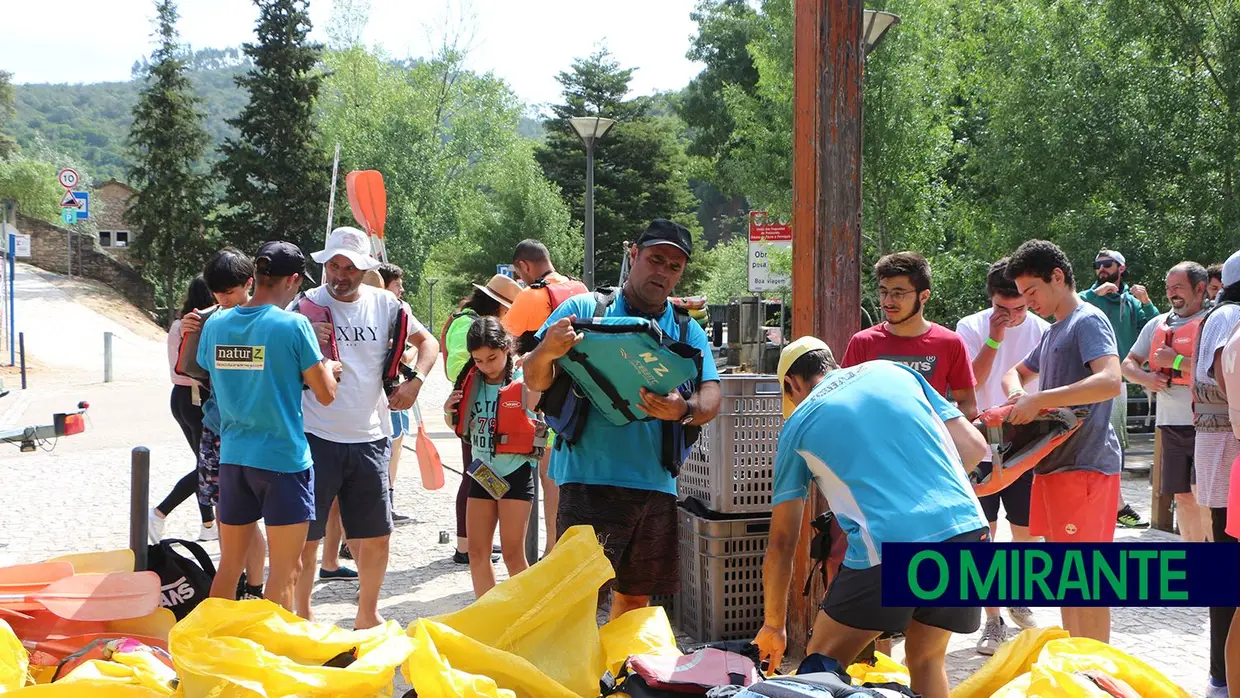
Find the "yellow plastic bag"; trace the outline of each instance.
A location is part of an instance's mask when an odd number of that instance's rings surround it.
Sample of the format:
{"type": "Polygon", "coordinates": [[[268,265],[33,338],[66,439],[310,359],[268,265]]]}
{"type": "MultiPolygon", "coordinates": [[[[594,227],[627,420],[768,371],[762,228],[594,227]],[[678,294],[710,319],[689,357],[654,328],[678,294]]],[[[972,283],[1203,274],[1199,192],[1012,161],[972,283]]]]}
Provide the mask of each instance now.
{"type": "Polygon", "coordinates": [[[152,695],[165,696],[174,696],[175,690],[170,686],[176,678],[175,672],[154,656],[147,652],[127,652],[114,654],[111,661],[96,659],[85,662],[54,684],[78,684],[86,686],[95,686],[106,684],[139,686],[150,690],[152,695]]]}
{"type": "Polygon", "coordinates": [[[906,686],[910,684],[910,679],[907,668],[890,657],[880,652],[875,652],[875,664],[871,666],[865,663],[856,663],[848,667],[847,672],[853,680],[854,685],[861,685],[868,682],[877,683],[899,683],[906,686]]]}
{"type": "MultiPolygon", "coordinates": [[[[512,690],[518,698],[597,697],[600,678],[604,671],[604,657],[596,621],[597,591],[614,573],[591,527],[579,526],[569,529],[546,558],[513,579],[507,580],[461,611],[417,623],[408,630],[418,641],[419,666],[435,666],[493,679],[498,688],[512,690]],[[423,646],[427,637],[434,645],[433,649],[423,646]]],[[[437,688],[459,678],[426,675],[427,669],[416,671],[411,661],[403,667],[405,677],[422,698],[447,698],[459,695],[437,688]]]]}
{"type": "Polygon", "coordinates": [[[20,689],[25,685],[26,681],[29,656],[7,622],[0,620],[0,694],[20,689]]]}
{"type": "Polygon", "coordinates": [[[989,698],[1001,689],[1007,689],[1007,685],[1030,670],[1045,646],[1050,642],[1068,637],[1067,631],[1057,627],[1026,629],[1014,638],[1002,644],[993,656],[976,672],[950,692],[950,698],[989,698]]]}
{"type": "Polygon", "coordinates": [[[606,667],[613,675],[617,674],[626,659],[631,655],[681,656],[674,633],[663,606],[652,606],[630,611],[604,625],[599,631],[606,667]]]}
{"type": "Polygon", "coordinates": [[[1126,682],[1144,698],[1189,698],[1189,694],[1182,688],[1172,682],[1163,674],[1141,660],[1100,641],[1087,638],[1063,638],[1046,643],[1034,668],[1067,673],[1089,670],[1098,670],[1126,682]]]}
{"type": "Polygon", "coordinates": [[[31,686],[9,694],[4,694],[6,698],[162,698],[168,695],[142,686],[121,684],[108,680],[101,681],[93,680],[67,684],[61,681],[51,684],[31,686]]]}
{"type": "Polygon", "coordinates": [[[185,698],[251,698],[260,696],[343,697],[391,696],[395,669],[410,656],[414,644],[394,620],[370,630],[346,631],[332,625],[308,622],[267,600],[235,601],[212,598],[205,600],[170,631],[169,647],[185,698]],[[324,667],[325,662],[356,647],[358,659],[346,668],[324,667]]]}

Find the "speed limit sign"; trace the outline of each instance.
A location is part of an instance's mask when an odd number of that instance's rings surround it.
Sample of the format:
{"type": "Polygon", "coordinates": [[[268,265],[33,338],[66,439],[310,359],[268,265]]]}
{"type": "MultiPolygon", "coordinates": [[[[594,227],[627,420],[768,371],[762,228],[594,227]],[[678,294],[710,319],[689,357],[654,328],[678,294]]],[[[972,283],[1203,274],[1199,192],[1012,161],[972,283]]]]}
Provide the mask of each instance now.
{"type": "Polygon", "coordinates": [[[79,180],[79,176],[78,172],[70,168],[66,168],[59,171],[58,176],[58,180],[61,186],[67,189],[71,189],[77,186],[79,180]]]}

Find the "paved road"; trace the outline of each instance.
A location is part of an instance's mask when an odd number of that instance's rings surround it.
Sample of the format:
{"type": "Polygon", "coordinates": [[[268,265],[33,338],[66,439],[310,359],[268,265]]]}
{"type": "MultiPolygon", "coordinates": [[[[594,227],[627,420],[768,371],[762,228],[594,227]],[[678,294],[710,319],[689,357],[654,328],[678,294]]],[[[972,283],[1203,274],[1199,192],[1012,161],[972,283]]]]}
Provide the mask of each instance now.
{"type": "MultiPolygon", "coordinates": [[[[113,383],[102,384],[91,362],[72,351],[52,350],[46,355],[47,370],[31,376],[30,390],[0,400],[0,425],[33,423],[84,398],[91,402],[91,426],[86,434],[62,440],[54,449],[25,454],[10,450],[0,452],[0,565],[41,560],[57,554],[128,546],[129,449],[140,444],[152,449],[151,502],[156,504],[180,476],[193,468],[193,457],[169,412],[166,360],[159,342],[133,338],[134,366],[113,383]]],[[[417,523],[399,528],[393,540],[390,570],[383,589],[381,613],[402,623],[458,609],[472,601],[468,570],[451,562],[452,545],[438,544],[439,531],[454,532],[453,500],[458,476],[449,472],[447,486],[437,491],[423,490],[411,452],[396,485],[397,511],[416,517],[417,523]]],[[[1196,696],[1204,694],[1208,641],[1206,615],[1204,609],[1119,609],[1114,612],[1113,644],[1151,663],[1196,696]]],[[[445,465],[459,472],[459,448],[438,413],[449,386],[437,368],[420,400],[445,465]]],[[[313,597],[321,619],[348,627],[354,614],[355,582],[318,583],[313,597]]],[[[974,652],[975,636],[956,636],[950,646],[949,670],[954,683],[980,667],[984,658],[974,652]]],[[[184,504],[170,515],[165,533],[170,537],[195,537],[198,527],[196,507],[184,504]]],[[[87,342],[106,322],[94,317],[72,331],[55,319],[64,343],[87,342]]],[[[1125,479],[1125,496],[1144,513],[1148,513],[1149,489],[1142,477],[1125,479]]],[[[50,322],[73,301],[47,294],[49,306],[43,309],[50,322]]],[[[1121,531],[1120,538],[1156,541],[1173,539],[1160,532],[1121,531]]],[[[1039,609],[1036,616],[1042,625],[1057,623],[1056,611],[1039,609]]],[[[214,556],[216,544],[204,544],[214,556]]],[[[42,334],[35,326],[27,337],[42,334]]]]}

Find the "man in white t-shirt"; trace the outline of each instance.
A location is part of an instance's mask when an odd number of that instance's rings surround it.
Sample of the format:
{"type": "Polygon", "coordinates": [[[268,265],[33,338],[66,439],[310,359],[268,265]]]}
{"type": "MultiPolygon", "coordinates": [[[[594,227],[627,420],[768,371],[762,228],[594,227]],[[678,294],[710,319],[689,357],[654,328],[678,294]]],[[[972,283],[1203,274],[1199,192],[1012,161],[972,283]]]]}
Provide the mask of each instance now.
{"type": "MultiPolygon", "coordinates": [[[[313,323],[321,344],[334,342],[344,369],[334,403],[326,408],[308,397],[303,402],[305,428],[315,471],[316,517],[309,528],[296,595],[297,614],[312,620],[310,601],[319,544],[323,537],[333,501],[338,498],[342,525],[358,566],[360,591],[354,629],[372,628],[383,623],[377,608],[380,588],[387,569],[390,535],[393,529],[388,470],[392,430],[390,411],[411,408],[436,357],[435,340],[421,324],[411,318],[410,333],[419,349],[416,371],[388,397],[383,387],[383,370],[394,324],[403,305],[393,294],[361,283],[365,271],[380,265],[371,255],[368,237],[356,228],[342,227],[330,233],[325,250],[312,254],[313,260],[323,265],[324,285],[306,292],[307,299],[330,310],[332,323],[313,323]]],[[[296,300],[289,310],[298,310],[296,300]]]]}
{"type": "Polygon", "coordinates": [[[1207,273],[1203,266],[1195,262],[1181,262],[1168,272],[1165,283],[1167,299],[1172,303],[1172,311],[1158,315],[1143,327],[1122,366],[1124,376],[1128,381],[1141,385],[1156,395],[1156,426],[1160,440],[1160,481],[1153,484],[1161,494],[1174,496],[1176,517],[1182,539],[1187,542],[1205,542],[1211,524],[1209,509],[1199,506],[1196,499],[1196,482],[1194,460],[1196,430],[1193,423],[1193,371],[1192,356],[1205,312],[1207,273]]]}
{"type": "MultiPolygon", "coordinates": [[[[956,329],[967,347],[975,378],[978,410],[985,410],[1008,402],[1002,386],[1003,375],[1023,360],[1036,348],[1049,324],[1028,311],[1028,305],[1013,281],[1006,278],[1007,258],[992,263],[987,276],[987,290],[992,306],[960,320],[956,329]]],[[[1019,542],[1037,540],[1029,534],[1030,496],[1034,472],[1030,469],[1013,483],[996,494],[979,497],[991,531],[991,540],[995,539],[999,509],[1001,503],[1011,528],[1013,540],[1019,542]]],[[[986,608],[986,623],[977,645],[978,653],[992,655],[1005,638],[1006,630],[998,608],[986,608]]],[[[1035,623],[1030,608],[1011,607],[1008,613],[1014,623],[1023,628],[1034,627],[1035,623]]],[[[984,475],[989,475],[992,467],[990,449],[979,467],[984,475]]],[[[1024,389],[1031,393],[1037,390],[1036,378],[1024,389]]]]}

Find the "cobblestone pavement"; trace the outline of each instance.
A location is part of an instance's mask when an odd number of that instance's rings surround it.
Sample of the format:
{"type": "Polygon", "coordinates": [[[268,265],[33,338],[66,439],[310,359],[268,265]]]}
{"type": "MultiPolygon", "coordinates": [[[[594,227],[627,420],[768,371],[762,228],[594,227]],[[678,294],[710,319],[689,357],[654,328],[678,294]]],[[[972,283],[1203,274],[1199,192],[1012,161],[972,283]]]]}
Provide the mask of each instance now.
{"type": "MultiPolygon", "coordinates": [[[[195,461],[169,411],[166,366],[152,358],[140,376],[129,371],[123,380],[103,385],[97,376],[67,369],[32,375],[29,392],[17,391],[0,401],[0,425],[36,423],[84,398],[91,403],[89,430],[85,434],[62,440],[51,450],[22,454],[8,447],[0,455],[0,565],[36,561],[58,554],[126,547],[128,543],[129,469],[130,449],[141,444],[151,450],[150,503],[154,507],[195,461]]],[[[459,475],[448,473],[446,487],[434,492],[421,488],[414,456],[407,450],[396,486],[396,509],[417,521],[399,528],[393,536],[390,569],[382,591],[381,613],[406,625],[417,618],[457,610],[473,600],[467,569],[451,562],[453,545],[438,543],[441,530],[454,540],[453,501],[459,475]]],[[[1195,695],[1203,695],[1208,653],[1207,619],[1205,609],[1116,609],[1113,618],[1113,644],[1149,662],[1195,695]]],[[[440,417],[440,406],[450,388],[437,367],[420,400],[431,434],[447,467],[460,471],[459,447],[440,417]]],[[[319,619],[349,628],[355,611],[356,582],[317,583],[313,596],[319,619]]],[[[954,684],[976,670],[985,659],[974,651],[976,635],[955,637],[950,645],[949,672],[954,684]]],[[[169,515],[166,536],[195,538],[199,527],[196,508],[187,502],[169,515]]],[[[1124,480],[1125,497],[1144,515],[1149,515],[1149,489],[1144,476],[1132,472],[1124,480]]],[[[1119,538],[1154,541],[1175,539],[1169,533],[1120,530],[1119,538]]],[[[1036,609],[1039,625],[1055,624],[1058,620],[1055,609],[1036,609]]],[[[158,356],[157,347],[140,347],[147,358],[158,356]]],[[[203,544],[214,557],[218,550],[215,542],[203,544]]],[[[1138,456],[1129,459],[1133,466],[1149,465],[1138,456]]],[[[497,574],[503,579],[503,564],[497,564],[497,574]]]]}

